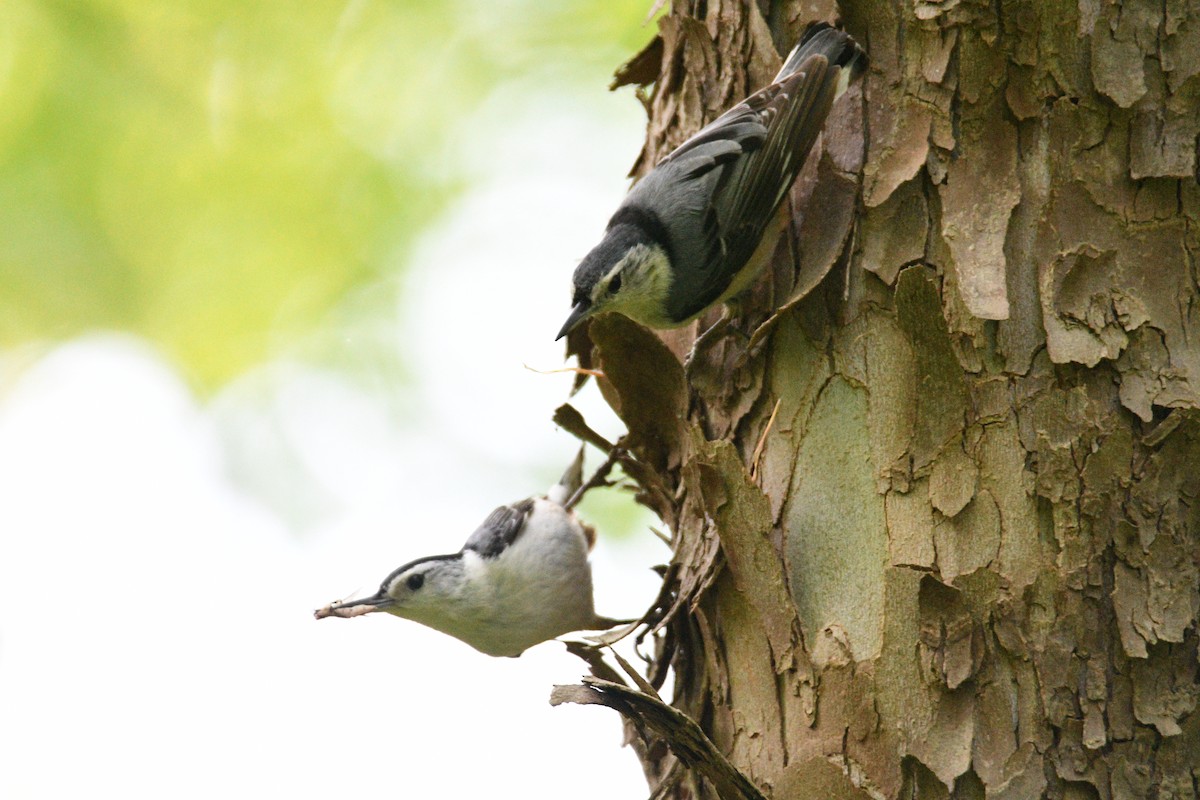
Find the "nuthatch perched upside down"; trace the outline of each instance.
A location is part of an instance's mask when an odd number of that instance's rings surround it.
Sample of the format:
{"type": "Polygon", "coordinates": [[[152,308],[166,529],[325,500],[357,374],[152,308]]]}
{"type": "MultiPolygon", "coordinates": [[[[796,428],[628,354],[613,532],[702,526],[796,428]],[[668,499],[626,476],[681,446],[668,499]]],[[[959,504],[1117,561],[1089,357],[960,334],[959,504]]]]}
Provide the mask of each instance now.
{"type": "Polygon", "coordinates": [[[573,631],[607,629],[623,622],[596,615],[593,604],[592,578],[588,555],[596,537],[593,529],[577,520],[572,508],[590,486],[601,484],[614,459],[613,455],[585,487],[582,481],[583,450],[548,494],[495,508],[457,553],[419,558],[400,567],[387,576],[376,593],[360,600],[337,601],[314,613],[318,619],[331,616],[347,618],[380,611],[418,622],[454,637],[488,655],[516,657],[531,646],[573,631]]]}
{"type": "Polygon", "coordinates": [[[683,326],[714,305],[730,300],[747,288],[766,263],[777,239],[767,233],[779,227],[783,203],[824,123],[834,101],[866,67],[867,55],[849,35],[824,23],[810,26],[771,84],[747,98],[672,151],[632,188],[609,222],[603,240],[585,256],[573,274],[573,308],[558,335],[560,339],[593,314],[612,310],[655,329],[683,326]]]}

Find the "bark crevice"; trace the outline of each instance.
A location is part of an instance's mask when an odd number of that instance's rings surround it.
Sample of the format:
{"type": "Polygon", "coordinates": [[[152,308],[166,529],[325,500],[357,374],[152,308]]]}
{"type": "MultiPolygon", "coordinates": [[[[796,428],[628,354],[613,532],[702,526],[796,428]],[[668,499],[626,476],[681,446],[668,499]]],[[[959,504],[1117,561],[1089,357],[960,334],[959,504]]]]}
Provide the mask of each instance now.
{"type": "MultiPolygon", "coordinates": [[[[734,767],[774,797],[1192,798],[1200,771],[1199,652],[1200,581],[1200,276],[1196,267],[1200,112],[1200,3],[940,0],[842,2],[849,29],[869,50],[873,64],[860,89],[840,104],[792,193],[793,233],[777,248],[771,271],[746,298],[744,324],[759,329],[753,349],[732,338],[705,350],[686,376],[678,365],[696,330],[651,334],[625,322],[597,320],[575,348],[604,366],[600,386],[629,427],[633,450],[659,489],[641,493],[673,532],[672,607],[659,626],[660,656],[676,670],[674,706],[697,723],[734,767]]],[[[648,138],[635,174],[767,77],[777,63],[774,49],[813,18],[837,16],[833,5],[715,2],[677,5],[660,23],[648,138]]],[[[672,783],[659,797],[717,797],[708,779],[672,783]]]]}

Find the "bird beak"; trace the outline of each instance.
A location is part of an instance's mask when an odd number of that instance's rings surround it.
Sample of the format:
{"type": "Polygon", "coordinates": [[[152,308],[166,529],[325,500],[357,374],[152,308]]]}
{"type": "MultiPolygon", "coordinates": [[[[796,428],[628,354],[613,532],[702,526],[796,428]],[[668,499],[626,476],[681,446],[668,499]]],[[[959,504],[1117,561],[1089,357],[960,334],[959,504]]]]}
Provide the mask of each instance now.
{"type": "Polygon", "coordinates": [[[568,334],[582,322],[586,318],[592,313],[591,304],[585,300],[576,304],[556,337],[556,342],[568,334]]]}
{"type": "Polygon", "coordinates": [[[394,604],[393,599],[381,591],[373,596],[357,600],[345,601],[336,601],[314,612],[315,619],[322,619],[331,616],[345,618],[350,618],[380,611],[385,611],[394,604]]]}

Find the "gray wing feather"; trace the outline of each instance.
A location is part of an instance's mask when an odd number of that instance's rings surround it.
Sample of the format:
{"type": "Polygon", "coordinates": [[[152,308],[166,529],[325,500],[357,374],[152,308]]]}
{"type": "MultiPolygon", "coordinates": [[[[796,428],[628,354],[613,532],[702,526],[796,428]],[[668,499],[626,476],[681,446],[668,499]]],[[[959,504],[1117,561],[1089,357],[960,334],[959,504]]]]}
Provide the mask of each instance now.
{"type": "Polygon", "coordinates": [[[471,550],[485,558],[493,558],[497,556],[513,543],[523,530],[534,503],[531,498],[511,505],[497,507],[468,538],[462,549],[471,550]]]}
{"type": "Polygon", "coordinates": [[[731,228],[726,235],[730,243],[730,258],[734,260],[749,258],[761,237],[764,226],[787,194],[809,151],[817,138],[832,105],[836,91],[836,81],[827,79],[828,63],[824,56],[817,55],[807,60],[802,71],[786,81],[768,109],[775,117],[768,136],[762,147],[750,157],[740,161],[734,166],[725,191],[715,198],[718,217],[731,228]],[[781,175],[790,176],[784,183],[778,179],[781,175]]]}
{"type": "Polygon", "coordinates": [[[761,90],[715,120],[668,155],[627,196],[622,206],[636,206],[657,216],[667,230],[673,263],[688,276],[668,300],[672,314],[680,320],[708,306],[722,293],[753,252],[773,214],[791,186],[823,124],[836,93],[836,78],[825,55],[816,54],[806,57],[799,70],[761,90]]]}

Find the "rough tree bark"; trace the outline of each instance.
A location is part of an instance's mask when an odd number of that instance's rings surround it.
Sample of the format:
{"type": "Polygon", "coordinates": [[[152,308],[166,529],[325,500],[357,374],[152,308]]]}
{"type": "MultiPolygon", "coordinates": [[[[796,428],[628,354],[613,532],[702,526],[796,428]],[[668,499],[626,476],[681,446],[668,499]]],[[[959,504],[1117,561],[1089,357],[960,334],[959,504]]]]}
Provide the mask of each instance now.
{"type": "Polygon", "coordinates": [[[1200,603],[1200,314],[1197,267],[1200,1],[978,0],[745,3],[734,0],[676,0],[652,44],[618,74],[618,82],[641,84],[651,122],[637,173],[769,77],[808,21],[840,18],[871,54],[871,71],[840,103],[793,194],[794,225],[741,319],[756,344],[731,335],[681,368],[695,330],[656,336],[616,316],[600,317],[573,344],[606,373],[600,387],[629,426],[629,441],[642,466],[643,499],[670,525],[675,545],[649,684],[626,690],[599,681],[560,698],[607,703],[628,716],[656,797],[754,796],[738,777],[773,798],[1193,798],[1200,780],[1197,621],[1200,603]],[[650,701],[669,663],[674,678],[672,706],[699,725],[693,730],[650,701]],[[720,753],[737,772],[721,776],[720,753]]]}

